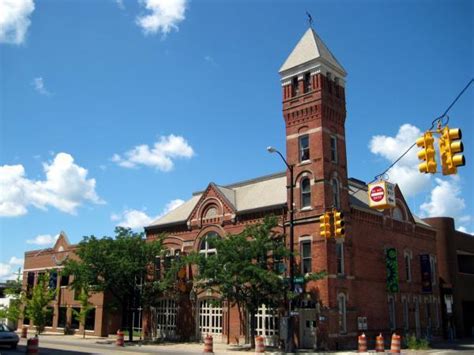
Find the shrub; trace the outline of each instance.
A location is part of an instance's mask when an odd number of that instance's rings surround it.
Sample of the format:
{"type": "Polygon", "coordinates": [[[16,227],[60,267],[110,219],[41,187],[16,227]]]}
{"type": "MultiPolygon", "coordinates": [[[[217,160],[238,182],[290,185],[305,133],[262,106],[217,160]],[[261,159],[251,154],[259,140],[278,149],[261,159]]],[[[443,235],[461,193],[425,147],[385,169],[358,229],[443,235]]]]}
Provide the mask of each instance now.
{"type": "Polygon", "coordinates": [[[417,339],[415,335],[409,335],[407,338],[407,346],[409,349],[416,350],[425,350],[430,349],[429,342],[426,338],[417,339]]]}

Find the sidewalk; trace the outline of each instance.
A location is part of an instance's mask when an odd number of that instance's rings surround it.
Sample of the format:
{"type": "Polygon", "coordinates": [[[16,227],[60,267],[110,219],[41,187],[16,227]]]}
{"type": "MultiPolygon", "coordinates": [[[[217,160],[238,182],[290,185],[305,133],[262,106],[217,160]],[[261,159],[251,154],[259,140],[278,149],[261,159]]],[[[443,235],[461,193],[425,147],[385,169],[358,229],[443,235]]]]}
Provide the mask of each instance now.
{"type": "MultiPolygon", "coordinates": [[[[114,350],[118,353],[123,352],[146,353],[159,353],[166,352],[179,354],[188,353],[201,354],[204,349],[204,344],[196,342],[183,342],[177,343],[173,342],[153,343],[137,341],[132,344],[126,342],[125,347],[121,348],[115,346],[116,337],[112,335],[108,337],[87,336],[84,340],[81,335],[66,335],[54,333],[44,333],[39,336],[40,340],[40,344],[58,344],[93,347],[97,350],[101,348],[105,351],[109,352],[114,350]]],[[[418,351],[402,349],[402,354],[412,355],[443,354],[451,354],[455,353],[474,354],[474,338],[461,341],[453,342],[442,342],[434,344],[432,349],[428,350],[418,351]]],[[[234,355],[243,354],[252,354],[255,352],[250,349],[249,345],[241,345],[241,346],[218,343],[214,343],[213,350],[216,355],[230,354],[234,355]]],[[[354,355],[358,352],[356,350],[319,352],[309,349],[298,349],[297,355],[312,354],[354,355]]],[[[267,348],[265,354],[278,355],[286,353],[273,348],[267,348]]],[[[372,350],[364,354],[375,354],[375,351],[372,350]]],[[[387,348],[385,354],[390,353],[387,348]]],[[[29,333],[29,337],[34,335],[29,333]]]]}

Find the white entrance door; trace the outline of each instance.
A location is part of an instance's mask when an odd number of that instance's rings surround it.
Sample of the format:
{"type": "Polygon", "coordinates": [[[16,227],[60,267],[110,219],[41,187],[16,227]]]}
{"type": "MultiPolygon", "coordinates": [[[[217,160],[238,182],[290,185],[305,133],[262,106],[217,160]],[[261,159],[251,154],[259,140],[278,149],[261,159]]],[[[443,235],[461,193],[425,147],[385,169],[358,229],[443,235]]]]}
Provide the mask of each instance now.
{"type": "Polygon", "coordinates": [[[203,300],[199,303],[198,314],[198,322],[199,338],[203,339],[207,334],[212,335],[215,342],[220,342],[222,334],[222,308],[220,304],[216,304],[208,300],[203,300]]]}
{"type": "Polygon", "coordinates": [[[300,335],[301,343],[300,347],[306,349],[314,349],[316,341],[316,329],[317,321],[316,323],[317,315],[315,309],[299,309],[300,319],[300,335]]]}

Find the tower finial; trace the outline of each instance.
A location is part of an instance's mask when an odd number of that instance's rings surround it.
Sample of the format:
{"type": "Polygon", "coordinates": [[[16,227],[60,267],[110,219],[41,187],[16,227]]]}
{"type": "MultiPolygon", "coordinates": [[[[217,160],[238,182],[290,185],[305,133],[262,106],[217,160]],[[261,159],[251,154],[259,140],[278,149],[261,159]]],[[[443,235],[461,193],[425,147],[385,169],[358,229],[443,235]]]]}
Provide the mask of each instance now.
{"type": "Polygon", "coordinates": [[[313,28],[313,19],[311,15],[307,10],[306,13],[307,16],[309,18],[307,19],[309,27],[312,28],[313,28]]]}

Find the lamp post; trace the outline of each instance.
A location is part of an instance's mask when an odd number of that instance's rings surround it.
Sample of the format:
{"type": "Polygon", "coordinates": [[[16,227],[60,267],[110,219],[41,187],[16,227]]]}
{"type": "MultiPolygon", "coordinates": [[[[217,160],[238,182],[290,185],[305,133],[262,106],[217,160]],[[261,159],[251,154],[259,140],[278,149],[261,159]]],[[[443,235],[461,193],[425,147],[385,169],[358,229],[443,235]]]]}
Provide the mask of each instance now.
{"type": "MultiPolygon", "coordinates": [[[[277,153],[283,161],[287,167],[290,173],[290,185],[286,188],[290,188],[290,204],[289,208],[290,216],[290,232],[289,241],[290,247],[289,268],[290,288],[291,292],[294,292],[294,188],[293,165],[290,165],[280,152],[275,148],[271,146],[266,148],[269,153],[277,153]]],[[[293,336],[294,334],[293,318],[291,313],[292,311],[292,300],[290,299],[288,303],[288,327],[287,338],[285,342],[285,352],[294,352],[295,345],[293,336]]]]}

